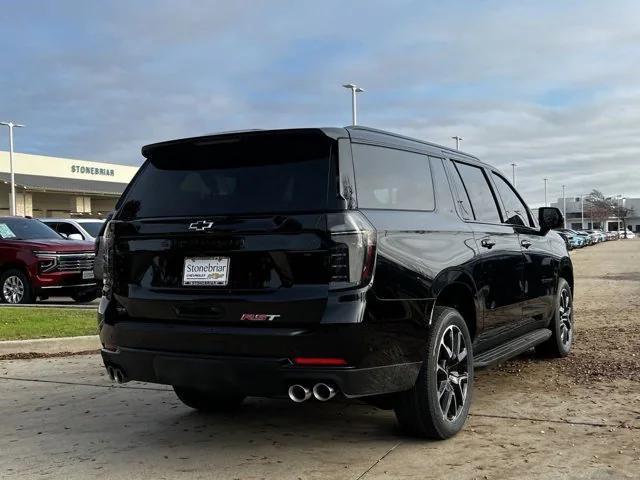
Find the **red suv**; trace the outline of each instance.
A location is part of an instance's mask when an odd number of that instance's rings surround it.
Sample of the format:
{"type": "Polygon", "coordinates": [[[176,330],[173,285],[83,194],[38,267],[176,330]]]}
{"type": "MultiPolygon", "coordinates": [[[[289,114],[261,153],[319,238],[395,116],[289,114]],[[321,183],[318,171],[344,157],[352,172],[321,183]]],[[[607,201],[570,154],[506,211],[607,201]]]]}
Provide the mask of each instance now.
{"type": "Polygon", "coordinates": [[[60,296],[70,296],[77,302],[87,302],[97,298],[98,288],[93,271],[95,256],[93,242],[66,240],[49,227],[37,220],[17,217],[0,217],[0,301],[6,303],[33,303],[37,297],[45,298],[51,295],[60,296]]]}

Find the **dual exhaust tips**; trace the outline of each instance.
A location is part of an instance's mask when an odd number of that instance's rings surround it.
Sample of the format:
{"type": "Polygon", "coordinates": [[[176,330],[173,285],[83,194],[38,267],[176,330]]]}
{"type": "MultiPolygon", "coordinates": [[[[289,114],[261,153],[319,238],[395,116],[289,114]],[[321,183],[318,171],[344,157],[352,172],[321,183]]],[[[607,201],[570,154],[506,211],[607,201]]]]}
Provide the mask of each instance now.
{"type": "Polygon", "coordinates": [[[300,403],[310,399],[312,395],[317,401],[328,401],[336,395],[336,389],[331,385],[324,383],[317,383],[310,389],[300,384],[294,384],[289,387],[288,391],[288,395],[291,400],[296,403],[300,403]]]}
{"type": "Polygon", "coordinates": [[[109,366],[107,366],[106,369],[110,380],[114,381],[119,384],[124,384],[127,380],[124,373],[120,368],[109,366]]]}

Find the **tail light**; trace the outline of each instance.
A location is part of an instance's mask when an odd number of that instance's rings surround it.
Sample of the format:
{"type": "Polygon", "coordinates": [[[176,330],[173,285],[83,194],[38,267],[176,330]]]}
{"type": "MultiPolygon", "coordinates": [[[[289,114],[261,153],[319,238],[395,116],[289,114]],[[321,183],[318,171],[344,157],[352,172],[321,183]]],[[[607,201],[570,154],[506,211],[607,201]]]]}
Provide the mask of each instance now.
{"type": "Polygon", "coordinates": [[[376,254],[376,230],[363,215],[357,212],[345,212],[347,213],[331,214],[327,216],[329,230],[332,242],[329,259],[330,279],[329,285],[332,290],[339,290],[349,288],[355,288],[368,285],[372,281],[375,266],[376,254]]]}
{"type": "Polygon", "coordinates": [[[110,299],[113,286],[113,272],[114,268],[113,264],[114,250],[114,229],[115,225],[111,220],[105,226],[101,242],[102,242],[103,258],[102,257],[103,267],[103,295],[110,299]]]}

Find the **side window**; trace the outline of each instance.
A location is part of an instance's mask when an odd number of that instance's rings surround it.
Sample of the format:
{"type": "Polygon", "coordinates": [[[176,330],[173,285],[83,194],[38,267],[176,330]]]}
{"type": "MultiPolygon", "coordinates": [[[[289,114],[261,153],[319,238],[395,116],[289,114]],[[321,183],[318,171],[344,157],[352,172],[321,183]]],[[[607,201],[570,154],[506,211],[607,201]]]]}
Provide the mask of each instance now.
{"type": "Polygon", "coordinates": [[[456,199],[458,210],[463,219],[468,220],[473,220],[474,218],[473,211],[469,197],[465,187],[459,174],[457,169],[452,164],[452,178],[453,182],[457,195],[457,199],[456,199]]]}
{"type": "MultiPolygon", "coordinates": [[[[67,236],[73,234],[81,234],[78,229],[74,226],[70,224],[66,223],[59,223],[57,229],[56,229],[58,233],[63,234],[67,236]]],[[[84,238],[83,234],[82,237],[84,238]]]]}
{"type": "Polygon", "coordinates": [[[356,188],[359,208],[410,210],[433,210],[435,206],[433,186],[428,157],[424,155],[390,148],[358,144],[352,144],[356,180],[356,188]]]}
{"type": "Polygon", "coordinates": [[[459,173],[469,198],[475,219],[479,221],[493,223],[501,223],[500,215],[492,192],[486,176],[482,168],[464,163],[453,162],[459,173]]]}
{"type": "Polygon", "coordinates": [[[532,226],[527,212],[527,208],[517,195],[511,186],[499,175],[493,172],[493,178],[498,192],[506,211],[506,218],[505,222],[510,224],[526,226],[532,226]]]}

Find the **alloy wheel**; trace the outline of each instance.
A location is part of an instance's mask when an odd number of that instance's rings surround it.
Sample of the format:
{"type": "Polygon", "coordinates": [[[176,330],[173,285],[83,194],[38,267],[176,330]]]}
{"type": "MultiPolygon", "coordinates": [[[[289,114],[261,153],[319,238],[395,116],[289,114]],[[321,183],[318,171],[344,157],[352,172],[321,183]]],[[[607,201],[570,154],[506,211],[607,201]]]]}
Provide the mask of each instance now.
{"type": "Polygon", "coordinates": [[[573,335],[573,320],[571,298],[569,291],[566,288],[561,291],[560,298],[559,312],[560,316],[560,339],[563,345],[567,346],[571,344],[573,335]]]}
{"type": "Polygon", "coordinates": [[[463,411],[467,397],[470,364],[465,340],[461,330],[455,325],[449,325],[443,333],[438,349],[436,372],[437,398],[443,419],[450,422],[456,421],[463,411]]]}
{"type": "Polygon", "coordinates": [[[3,296],[6,302],[13,304],[17,304],[21,302],[24,296],[25,291],[25,287],[22,281],[18,276],[13,275],[6,278],[3,287],[3,296]]]}

